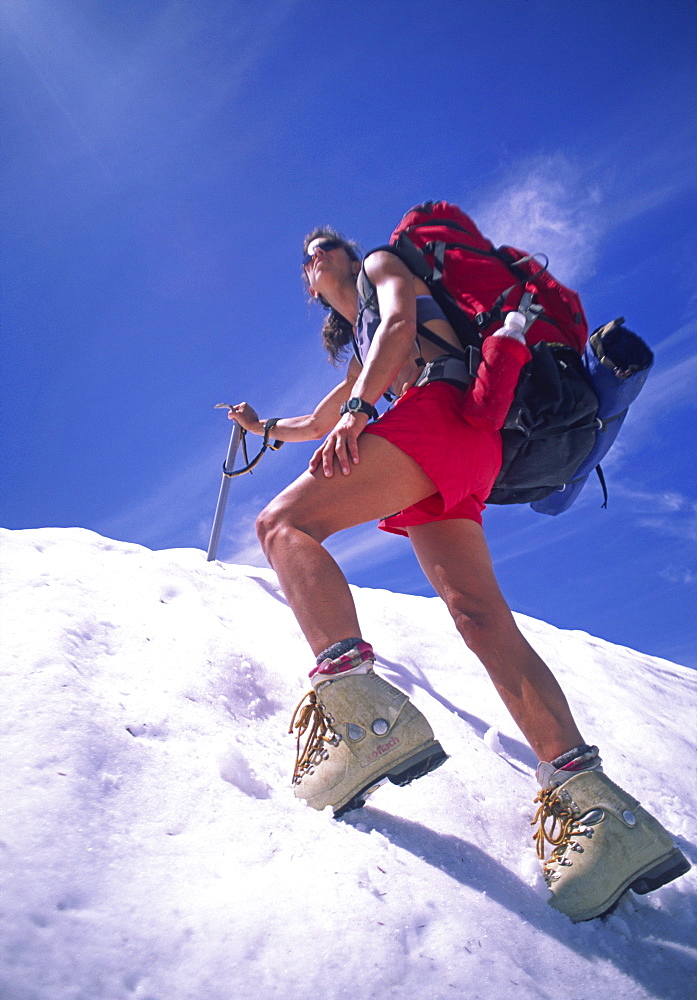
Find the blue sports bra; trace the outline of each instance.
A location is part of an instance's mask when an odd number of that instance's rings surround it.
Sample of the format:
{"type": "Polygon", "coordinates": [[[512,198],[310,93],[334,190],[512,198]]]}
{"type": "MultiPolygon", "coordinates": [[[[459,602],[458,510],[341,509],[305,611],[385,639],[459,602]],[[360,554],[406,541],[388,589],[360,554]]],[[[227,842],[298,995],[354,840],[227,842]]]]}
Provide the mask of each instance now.
{"type": "MultiPolygon", "coordinates": [[[[355,338],[355,345],[361,363],[365,362],[371,343],[380,322],[378,312],[359,299],[359,315],[355,338]]],[[[429,295],[417,295],[416,300],[417,324],[423,324],[432,320],[448,320],[438,303],[429,295]]]]}
{"type": "Polygon", "coordinates": [[[429,295],[419,295],[416,297],[417,309],[417,322],[424,324],[429,321],[434,320],[448,320],[440,305],[429,295]]]}

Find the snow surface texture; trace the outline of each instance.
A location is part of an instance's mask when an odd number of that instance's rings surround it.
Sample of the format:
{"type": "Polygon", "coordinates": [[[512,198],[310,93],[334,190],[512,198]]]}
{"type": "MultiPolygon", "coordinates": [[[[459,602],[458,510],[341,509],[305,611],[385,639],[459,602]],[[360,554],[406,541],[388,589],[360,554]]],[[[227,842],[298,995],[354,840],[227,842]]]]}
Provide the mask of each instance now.
{"type": "MultiPolygon", "coordinates": [[[[364,808],[338,821],[295,800],[289,782],[295,743],[286,732],[291,711],[306,688],[311,656],[271,571],[207,562],[199,550],[152,551],[76,528],[1,532],[4,555],[2,780],[3,785],[0,997],[4,1000],[267,1000],[273,998],[469,1000],[552,997],[681,998],[694,995],[697,922],[694,872],[647,897],[626,896],[610,918],[575,926],[548,906],[531,839],[535,760],[438,600],[363,589],[354,590],[365,633],[378,652],[378,670],[405,690],[427,715],[451,758],[442,769],[404,789],[385,785],[364,808]]],[[[559,676],[588,739],[600,742],[608,773],[661,819],[695,864],[695,671],[520,616],[520,626],[559,676]]]]}

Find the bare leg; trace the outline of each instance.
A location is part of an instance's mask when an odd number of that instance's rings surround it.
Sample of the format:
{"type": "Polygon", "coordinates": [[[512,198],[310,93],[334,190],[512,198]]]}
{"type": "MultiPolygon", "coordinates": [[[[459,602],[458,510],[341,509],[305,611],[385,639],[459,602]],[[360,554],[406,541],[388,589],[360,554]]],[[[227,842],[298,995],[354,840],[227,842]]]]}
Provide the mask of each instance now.
{"type": "Polygon", "coordinates": [[[338,565],[321,543],[335,532],[385,516],[419,501],[435,491],[434,485],[415,461],[394,445],[374,435],[363,435],[359,440],[360,461],[346,477],[336,470],[332,478],[325,477],[321,471],[313,474],[306,472],[270,503],[257,520],[257,532],[267,558],[277,574],[285,595],[315,655],[341,639],[361,636],[353,599],[345,578],[338,565]]]}
{"type": "Polygon", "coordinates": [[[409,536],[420,564],[433,587],[446,603],[458,630],[468,646],[480,659],[513,718],[539,758],[548,761],[584,742],[560,686],[547,666],[521,634],[498,586],[482,527],[470,520],[451,520],[408,528],[409,536]]]}

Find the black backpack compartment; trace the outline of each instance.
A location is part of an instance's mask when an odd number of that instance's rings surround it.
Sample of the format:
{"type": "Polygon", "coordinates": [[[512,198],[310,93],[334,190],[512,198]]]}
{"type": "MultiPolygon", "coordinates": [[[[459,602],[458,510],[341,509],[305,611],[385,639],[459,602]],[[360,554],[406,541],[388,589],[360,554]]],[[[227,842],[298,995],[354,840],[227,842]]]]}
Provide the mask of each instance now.
{"type": "Polygon", "coordinates": [[[594,447],[598,428],[598,399],[585,376],[581,360],[574,350],[565,346],[542,342],[531,347],[532,359],[522,371],[514,399],[501,432],[503,444],[503,463],[487,503],[496,504],[528,503],[543,499],[570,479],[594,447]]]}

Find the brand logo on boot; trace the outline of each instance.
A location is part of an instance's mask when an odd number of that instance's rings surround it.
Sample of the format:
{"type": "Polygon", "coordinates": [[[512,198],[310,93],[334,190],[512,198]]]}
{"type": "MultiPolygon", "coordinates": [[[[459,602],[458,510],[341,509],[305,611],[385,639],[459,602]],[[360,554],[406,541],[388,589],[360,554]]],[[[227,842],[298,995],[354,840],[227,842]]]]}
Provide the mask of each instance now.
{"type": "Polygon", "coordinates": [[[375,760],[399,745],[401,741],[397,736],[393,736],[390,740],[383,744],[377,746],[371,753],[367,759],[372,761],[375,760]]]}

